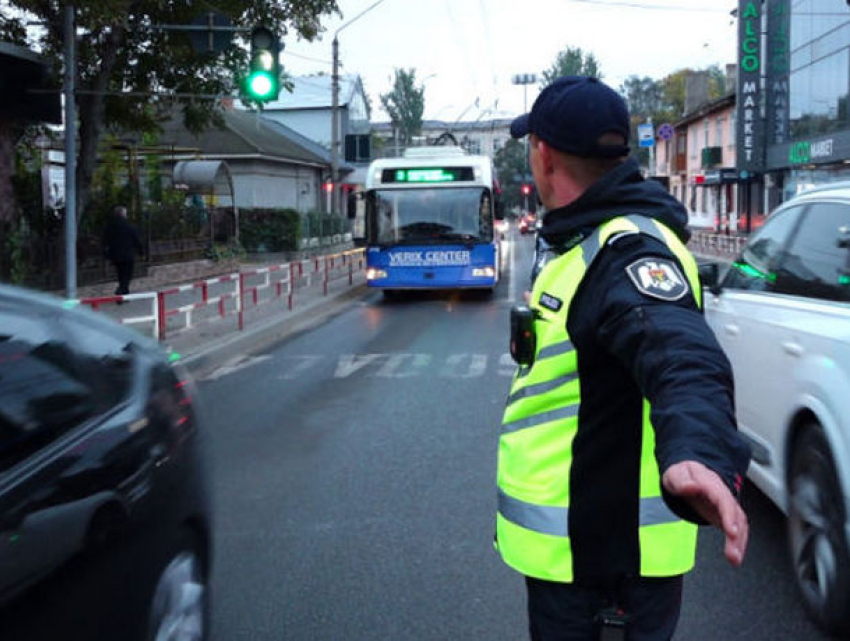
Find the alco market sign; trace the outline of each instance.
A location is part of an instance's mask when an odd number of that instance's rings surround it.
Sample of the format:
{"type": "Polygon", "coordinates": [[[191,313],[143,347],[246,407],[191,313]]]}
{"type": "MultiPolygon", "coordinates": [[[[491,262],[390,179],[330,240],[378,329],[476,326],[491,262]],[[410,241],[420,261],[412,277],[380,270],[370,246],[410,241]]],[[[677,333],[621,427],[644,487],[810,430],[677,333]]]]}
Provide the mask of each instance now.
{"type": "Polygon", "coordinates": [[[763,171],[765,149],[762,120],[760,112],[761,96],[761,84],[760,80],[762,53],[761,48],[761,31],[762,25],[761,2],[756,0],[740,0],[738,13],[739,27],[739,57],[737,100],[737,129],[736,133],[737,155],[737,169],[755,172],[763,171]]]}

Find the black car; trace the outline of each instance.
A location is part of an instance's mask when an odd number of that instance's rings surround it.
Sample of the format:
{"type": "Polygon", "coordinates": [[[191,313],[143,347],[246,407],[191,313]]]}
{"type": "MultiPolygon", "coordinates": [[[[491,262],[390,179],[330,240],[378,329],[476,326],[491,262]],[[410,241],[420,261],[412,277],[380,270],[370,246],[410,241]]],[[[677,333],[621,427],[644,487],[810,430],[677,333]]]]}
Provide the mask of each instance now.
{"type": "Polygon", "coordinates": [[[208,638],[211,526],[201,427],[192,403],[191,382],[156,343],[93,312],[70,308],[60,299],[0,285],[0,640],[12,641],[120,639],[130,641],[200,640],[208,638]]]}

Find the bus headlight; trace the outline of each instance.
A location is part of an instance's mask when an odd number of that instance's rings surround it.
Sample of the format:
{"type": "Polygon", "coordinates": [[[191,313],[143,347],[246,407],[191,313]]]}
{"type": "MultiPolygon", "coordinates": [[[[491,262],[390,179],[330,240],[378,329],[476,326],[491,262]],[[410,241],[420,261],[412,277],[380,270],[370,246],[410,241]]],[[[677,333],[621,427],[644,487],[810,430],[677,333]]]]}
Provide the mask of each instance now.
{"type": "Polygon", "coordinates": [[[478,268],[473,268],[472,273],[473,277],[484,277],[493,278],[496,274],[495,270],[491,265],[486,267],[478,268]]]}
{"type": "Polygon", "coordinates": [[[388,274],[385,270],[374,268],[368,268],[366,272],[366,276],[367,280],[372,280],[383,279],[387,278],[388,274]]]}

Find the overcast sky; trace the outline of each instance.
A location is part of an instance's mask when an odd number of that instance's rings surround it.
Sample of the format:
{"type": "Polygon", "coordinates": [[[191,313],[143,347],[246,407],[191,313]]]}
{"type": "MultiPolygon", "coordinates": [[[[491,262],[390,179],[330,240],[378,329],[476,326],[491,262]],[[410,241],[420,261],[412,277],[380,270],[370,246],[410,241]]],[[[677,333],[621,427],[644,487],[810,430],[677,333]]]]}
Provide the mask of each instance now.
{"type": "Polygon", "coordinates": [[[326,20],[323,38],[310,43],[287,37],[282,59],[288,74],[301,75],[332,72],[332,40],[338,29],[341,73],[359,73],[372,102],[374,122],[388,119],[380,106],[379,95],[391,89],[394,68],[416,69],[416,77],[425,87],[425,117],[449,121],[511,116],[522,112],[526,100],[529,109],[540,88],[537,84],[524,87],[511,84],[514,74],[540,73],[552,65],[559,51],[571,46],[596,55],[605,81],[616,89],[630,74],[660,78],[685,66],[699,68],[736,62],[736,24],[729,12],[737,6],[737,0],[376,0],[337,0],[345,17],[326,20]]]}

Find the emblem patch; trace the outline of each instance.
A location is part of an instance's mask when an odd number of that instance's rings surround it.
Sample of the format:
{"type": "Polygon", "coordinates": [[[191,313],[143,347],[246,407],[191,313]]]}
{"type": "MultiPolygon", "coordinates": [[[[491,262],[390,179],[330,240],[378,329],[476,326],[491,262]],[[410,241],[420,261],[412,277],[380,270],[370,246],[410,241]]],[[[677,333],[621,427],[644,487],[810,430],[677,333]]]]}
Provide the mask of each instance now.
{"type": "Polygon", "coordinates": [[[540,305],[545,308],[555,312],[559,311],[563,305],[563,301],[553,296],[546,293],[542,293],[539,300],[540,305]]]}
{"type": "Polygon", "coordinates": [[[648,296],[667,301],[679,300],[689,292],[689,285],[674,262],[668,259],[647,257],[635,261],[626,268],[626,272],[638,291],[648,296]]]}

